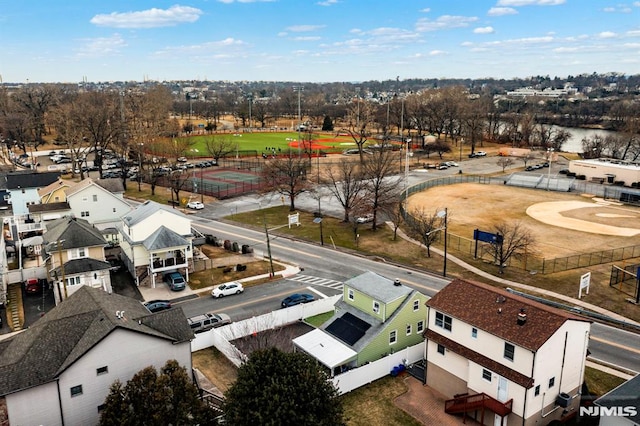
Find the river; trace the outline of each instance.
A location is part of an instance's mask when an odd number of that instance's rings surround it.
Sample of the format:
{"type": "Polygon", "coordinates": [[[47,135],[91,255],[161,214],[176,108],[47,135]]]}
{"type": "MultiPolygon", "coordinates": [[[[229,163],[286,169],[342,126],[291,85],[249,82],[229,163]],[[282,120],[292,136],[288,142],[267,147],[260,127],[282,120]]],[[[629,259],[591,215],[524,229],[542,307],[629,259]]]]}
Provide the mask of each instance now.
{"type": "Polygon", "coordinates": [[[572,136],[562,145],[562,151],[575,153],[579,153],[583,152],[582,145],[582,140],[585,138],[591,138],[596,135],[599,135],[603,137],[610,135],[615,135],[619,132],[605,130],[578,128],[573,128],[558,126],[553,126],[553,128],[560,130],[567,130],[572,136]]]}

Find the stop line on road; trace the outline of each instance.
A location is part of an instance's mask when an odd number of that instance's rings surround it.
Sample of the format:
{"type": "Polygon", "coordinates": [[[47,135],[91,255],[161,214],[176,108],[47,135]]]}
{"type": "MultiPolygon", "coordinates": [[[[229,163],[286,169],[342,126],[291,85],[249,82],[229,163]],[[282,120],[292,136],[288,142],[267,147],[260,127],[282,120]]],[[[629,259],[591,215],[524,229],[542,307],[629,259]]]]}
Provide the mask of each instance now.
{"type": "Polygon", "coordinates": [[[299,274],[291,277],[287,277],[288,280],[299,282],[306,284],[321,286],[338,290],[342,290],[343,286],[343,282],[334,280],[317,277],[307,275],[299,274]]]}

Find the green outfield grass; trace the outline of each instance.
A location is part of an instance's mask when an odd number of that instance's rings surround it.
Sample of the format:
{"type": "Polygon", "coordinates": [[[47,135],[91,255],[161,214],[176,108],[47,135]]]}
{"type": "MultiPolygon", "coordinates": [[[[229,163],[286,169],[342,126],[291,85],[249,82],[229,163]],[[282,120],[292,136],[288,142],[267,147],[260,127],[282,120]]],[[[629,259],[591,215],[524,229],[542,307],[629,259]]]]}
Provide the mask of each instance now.
{"type": "MultiPolygon", "coordinates": [[[[238,144],[238,151],[256,151],[260,154],[269,152],[267,148],[276,150],[276,152],[286,152],[290,149],[296,151],[298,150],[297,140],[298,136],[298,132],[255,132],[251,133],[240,133],[218,134],[214,136],[217,138],[227,138],[233,142],[238,144]]],[[[336,137],[334,133],[321,133],[312,135],[314,142],[312,148],[314,150],[320,150],[327,153],[339,153],[345,150],[356,146],[352,138],[345,136],[340,136],[336,137]]],[[[194,142],[191,153],[191,155],[206,155],[207,151],[206,146],[206,140],[212,137],[212,135],[192,136],[191,138],[194,142]]]]}

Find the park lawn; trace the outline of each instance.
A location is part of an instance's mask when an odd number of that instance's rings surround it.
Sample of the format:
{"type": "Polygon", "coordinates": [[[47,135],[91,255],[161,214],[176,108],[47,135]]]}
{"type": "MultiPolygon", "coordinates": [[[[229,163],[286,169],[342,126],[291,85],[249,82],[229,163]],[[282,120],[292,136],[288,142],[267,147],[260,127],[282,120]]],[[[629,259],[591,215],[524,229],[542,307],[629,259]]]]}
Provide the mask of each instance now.
{"type": "MultiPolygon", "coordinates": [[[[233,142],[238,144],[238,151],[254,151],[260,154],[264,152],[268,154],[271,150],[275,149],[276,153],[288,152],[290,149],[297,152],[298,148],[296,142],[298,138],[298,132],[248,132],[246,133],[237,133],[195,136],[189,137],[193,144],[188,154],[198,156],[207,153],[206,141],[215,135],[215,138],[227,138],[233,142]]],[[[312,137],[314,141],[313,149],[319,149],[328,153],[335,153],[342,152],[344,149],[356,147],[352,137],[338,136],[334,133],[314,133],[312,137]]]]}

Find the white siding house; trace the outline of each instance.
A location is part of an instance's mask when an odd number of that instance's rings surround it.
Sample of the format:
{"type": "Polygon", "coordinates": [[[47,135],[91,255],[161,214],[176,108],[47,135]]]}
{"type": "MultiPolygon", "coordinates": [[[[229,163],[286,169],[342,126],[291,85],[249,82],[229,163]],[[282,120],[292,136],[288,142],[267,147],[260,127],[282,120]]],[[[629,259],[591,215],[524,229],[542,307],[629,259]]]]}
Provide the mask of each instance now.
{"type": "Polygon", "coordinates": [[[575,411],[579,405],[590,326],[590,321],[543,305],[488,285],[460,280],[455,280],[426,303],[429,308],[426,336],[427,384],[449,397],[445,409],[449,413],[469,413],[485,424],[546,424],[554,420],[559,420],[575,411]]]}
{"type": "Polygon", "coordinates": [[[122,217],[121,222],[117,227],[120,237],[120,244],[122,252],[122,259],[128,269],[139,285],[155,287],[157,283],[162,281],[163,274],[175,271],[183,273],[188,281],[188,275],[193,256],[191,221],[187,216],[172,208],[151,201],[147,201],[122,217]]]}
{"type": "Polygon", "coordinates": [[[106,179],[95,181],[90,178],[87,178],[70,187],[65,190],[66,200],[75,216],[86,220],[101,230],[107,228],[116,226],[120,221],[121,217],[133,209],[123,198],[120,190],[122,183],[117,179],[106,179]]]}
{"type": "Polygon", "coordinates": [[[191,371],[191,357],[190,340],[194,337],[180,308],[150,314],[138,300],[83,286],[76,292],[28,329],[0,343],[0,404],[4,403],[10,425],[89,425],[98,423],[100,408],[108,394],[110,385],[117,379],[124,383],[145,367],[154,366],[159,370],[168,360],[177,360],[180,365],[191,371]]]}

